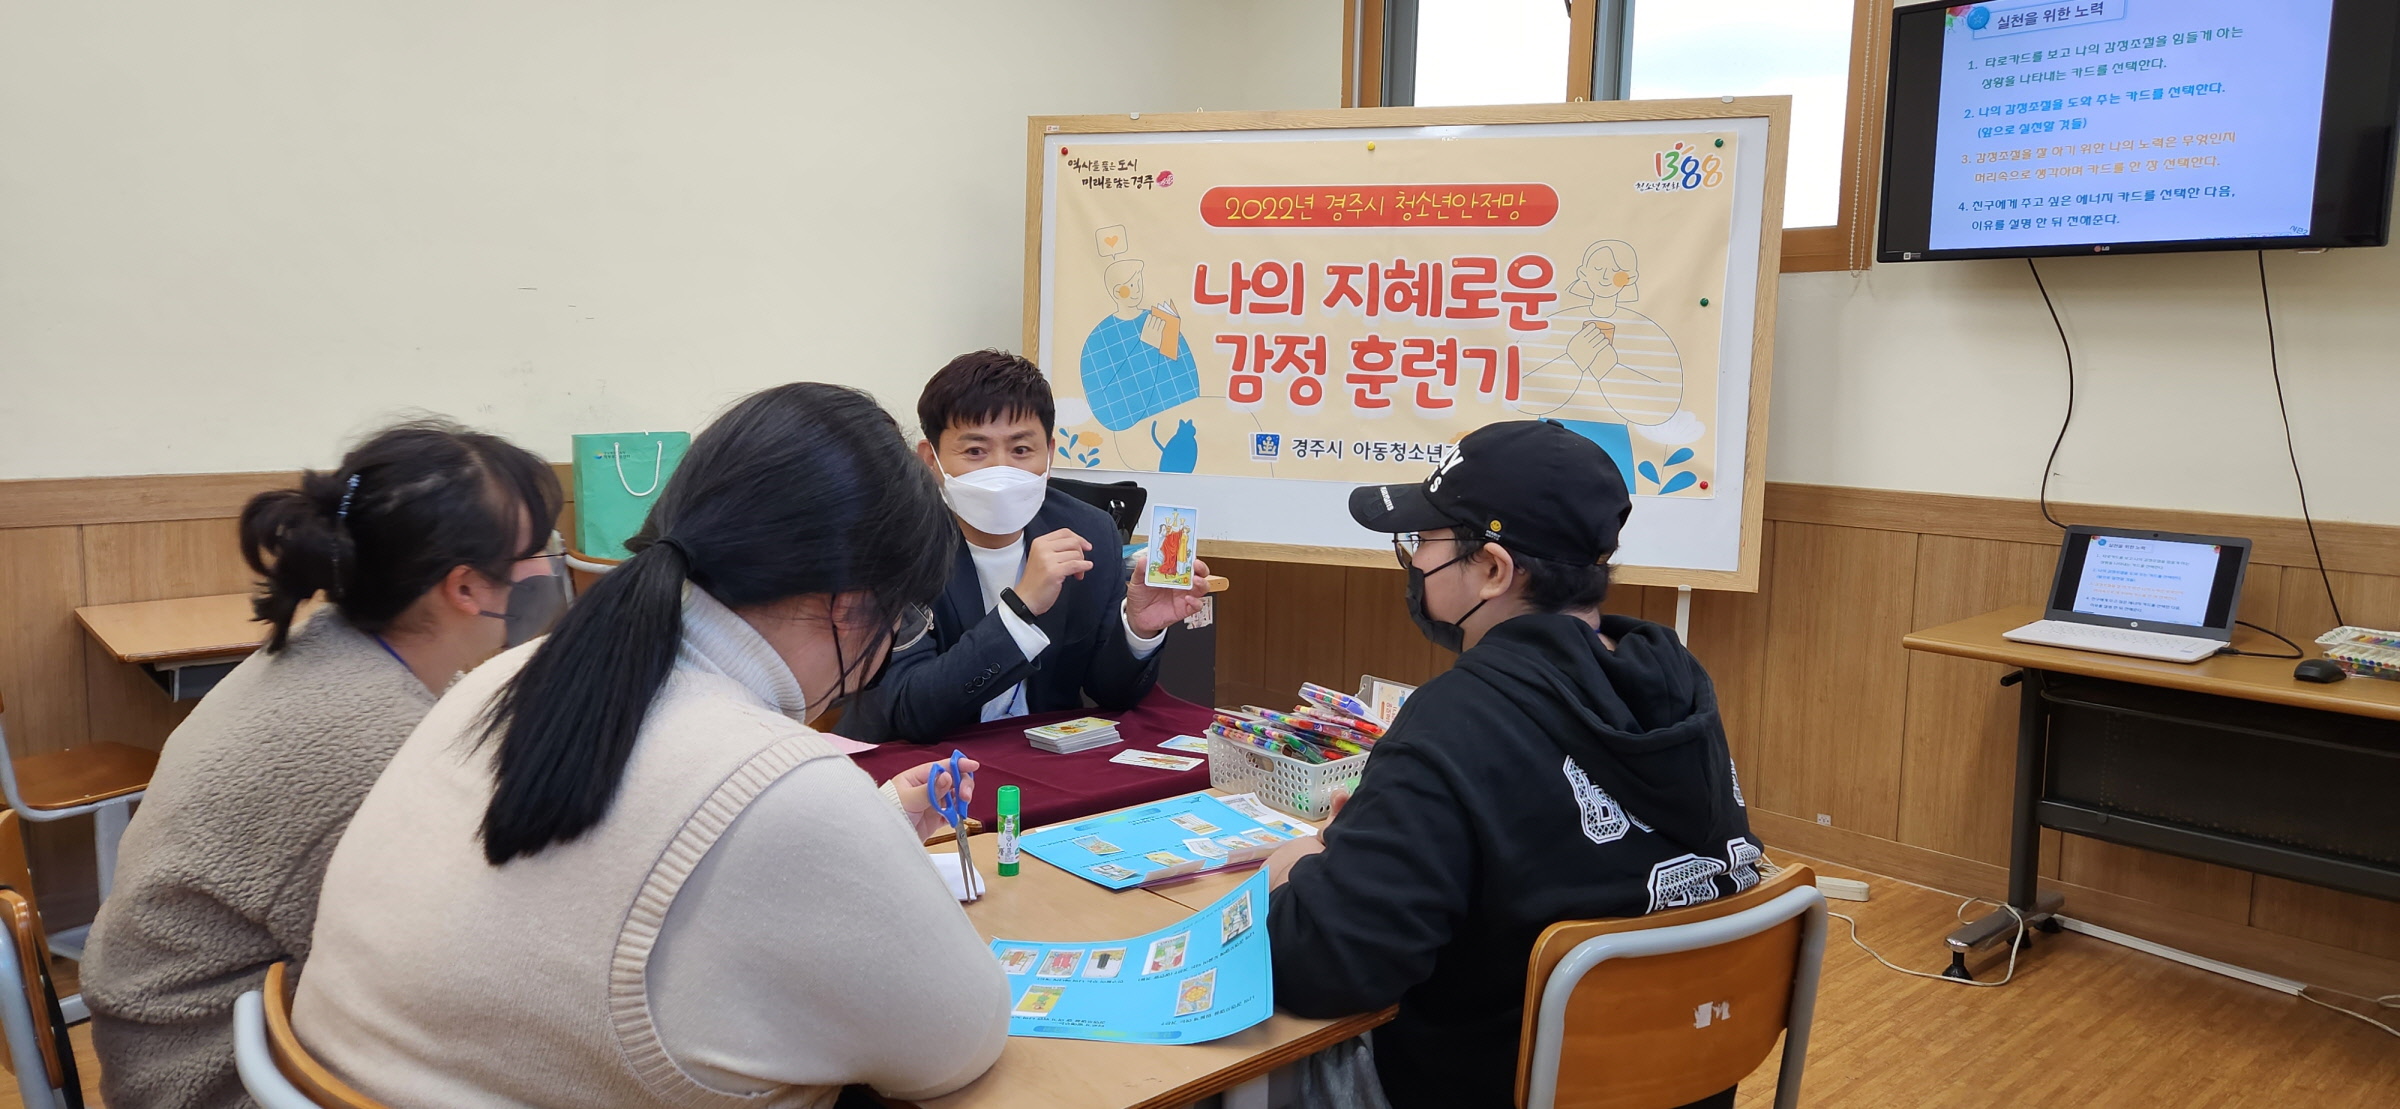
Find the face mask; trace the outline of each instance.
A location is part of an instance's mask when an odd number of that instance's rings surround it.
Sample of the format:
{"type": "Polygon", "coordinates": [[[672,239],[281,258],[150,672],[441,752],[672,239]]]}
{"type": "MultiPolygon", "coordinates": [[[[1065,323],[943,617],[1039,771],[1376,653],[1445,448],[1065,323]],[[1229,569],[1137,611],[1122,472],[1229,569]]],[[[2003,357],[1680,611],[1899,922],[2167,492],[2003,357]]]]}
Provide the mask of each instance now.
{"type": "Polygon", "coordinates": [[[965,524],[988,535],[1009,535],[1020,531],[1028,525],[1045,500],[1047,477],[1007,465],[992,465],[957,477],[944,473],[943,493],[947,503],[965,524]]]}
{"type": "MultiPolygon", "coordinates": [[[[1425,607],[1424,585],[1429,573],[1412,565],[1408,569],[1406,600],[1409,615],[1424,636],[1436,646],[1455,654],[1463,650],[1465,631],[1462,623],[1488,602],[1489,598],[1480,601],[1453,623],[1435,620],[1425,607]]],[[[1465,560],[1459,557],[1436,567],[1433,572],[1438,572],[1465,560]]]]}
{"type": "Polygon", "coordinates": [[[553,573],[512,581],[505,612],[479,611],[479,615],[502,620],[505,626],[505,645],[512,648],[548,633],[556,624],[568,606],[564,578],[553,573]]]}

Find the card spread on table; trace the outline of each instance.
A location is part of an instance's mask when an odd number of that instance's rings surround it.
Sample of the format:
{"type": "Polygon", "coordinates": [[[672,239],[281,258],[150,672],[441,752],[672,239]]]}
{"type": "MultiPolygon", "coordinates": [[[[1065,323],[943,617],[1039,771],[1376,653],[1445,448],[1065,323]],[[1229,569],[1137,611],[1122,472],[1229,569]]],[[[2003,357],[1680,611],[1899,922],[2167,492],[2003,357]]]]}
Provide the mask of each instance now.
{"type": "Polygon", "coordinates": [[[1006,974],[1012,999],[1010,1030],[1012,1036],[1154,1043],[1199,1043],[1217,1039],[1256,1025],[1271,1015],[1271,962],[1265,929],[1255,926],[1267,903],[1267,875],[1262,870],[1204,910],[1157,931],[1119,941],[1052,942],[994,939],[990,948],[1006,974]]]}
{"type": "Polygon", "coordinates": [[[1257,820],[1229,807],[1202,791],[1156,803],[1033,831],[1019,838],[1020,849],[1047,862],[1114,890],[1256,864],[1291,835],[1282,820],[1257,820]]]}
{"type": "Polygon", "coordinates": [[[1163,749],[1187,752],[1204,755],[1209,751],[1206,739],[1198,736],[1180,735],[1161,742],[1157,745],[1163,749]]]}
{"type": "MultiPolygon", "coordinates": [[[[1221,797],[1222,804],[1251,819],[1263,827],[1282,834],[1285,839],[1316,835],[1317,831],[1312,825],[1276,812],[1263,803],[1254,792],[1221,797]]],[[[1254,831],[1252,838],[1258,838],[1254,831]]]]}
{"type": "Polygon", "coordinates": [[[1159,752],[1136,750],[1124,750],[1111,757],[1108,761],[1121,764],[1150,767],[1173,771],[1185,771],[1203,765],[1204,760],[1192,757],[1159,752]]]}
{"type": "Polygon", "coordinates": [[[1194,585],[1198,511],[1190,507],[1154,504],[1151,508],[1146,584],[1152,587],[1188,590],[1194,585]]]}

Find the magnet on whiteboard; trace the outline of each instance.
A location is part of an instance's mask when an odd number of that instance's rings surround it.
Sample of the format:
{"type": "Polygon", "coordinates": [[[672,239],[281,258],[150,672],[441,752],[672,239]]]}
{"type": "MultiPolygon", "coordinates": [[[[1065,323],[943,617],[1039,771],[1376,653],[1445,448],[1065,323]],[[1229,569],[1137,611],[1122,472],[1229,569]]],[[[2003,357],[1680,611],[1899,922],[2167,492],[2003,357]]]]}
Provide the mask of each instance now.
{"type": "Polygon", "coordinates": [[[1726,103],[1733,103],[1735,99],[1732,95],[1726,95],[1721,97],[1721,102],[1726,103]]]}
{"type": "Polygon", "coordinates": [[[1376,149],[1376,144],[1371,140],[1366,143],[1366,148],[1368,151],[1372,151],[1376,149]]]}
{"type": "Polygon", "coordinates": [[[1129,118],[1135,120],[1139,119],[1139,112],[1133,112],[1129,114],[1129,118]]]}
{"type": "Polygon", "coordinates": [[[1710,303],[1710,299],[1705,297],[1699,299],[1699,305],[1702,307],[1708,307],[1710,303]]]}

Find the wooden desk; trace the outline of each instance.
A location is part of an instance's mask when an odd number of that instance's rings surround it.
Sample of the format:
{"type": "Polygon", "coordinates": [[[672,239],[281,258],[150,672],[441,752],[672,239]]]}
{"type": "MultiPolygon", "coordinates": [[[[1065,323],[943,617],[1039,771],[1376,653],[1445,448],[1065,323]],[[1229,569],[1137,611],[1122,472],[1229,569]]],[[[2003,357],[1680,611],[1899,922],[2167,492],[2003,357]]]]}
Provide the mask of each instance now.
{"type": "MultiPolygon", "coordinates": [[[[1012,1037],[996,1065],[972,1084],[952,1094],[920,1103],[928,1109],[1164,1109],[1257,1083],[1256,1104],[1264,1105],[1263,1079],[1272,1070],[1363,1033],[1392,1018],[1389,1010],[1335,1021],[1306,1020],[1278,1012],[1267,1021],[1235,1035],[1204,1044],[1154,1045],[1012,1037]]],[[[1131,937],[1170,925],[1196,911],[1164,896],[1141,890],[1111,891],[1025,854],[1017,877],[994,877],[995,835],[972,836],[972,851],[990,891],[966,911],[986,939],[1099,940],[1131,937]]]]}
{"type": "MultiPolygon", "coordinates": [[[[2004,609],[1904,636],[1904,648],[2058,673],[2074,674],[2268,703],[2400,721],[2400,682],[2358,678],[2330,684],[2302,683],[2292,676],[2296,661],[2223,655],[2189,665],[2013,642],[2001,638],[2002,633],[2044,617],[2040,605],[2027,605],[2004,609]]],[[[2238,627],[2231,645],[2246,652],[2275,653],[2288,651],[2278,640],[2246,627],[2238,627]]],[[[2321,649],[2304,639],[2299,644],[2309,657],[2322,657],[2321,649]]]]}
{"type": "MultiPolygon", "coordinates": [[[[271,629],[253,619],[249,594],[227,594],[85,607],[74,610],[88,634],[118,661],[140,665],[175,700],[196,700],[266,639],[271,629]]],[[[295,625],[304,622],[319,602],[312,601],[301,606],[294,619],[295,625]]]]}
{"type": "MultiPolygon", "coordinates": [[[[2291,659],[2219,656],[2189,665],[2010,642],[2000,635],[2044,615],[2031,605],[2001,610],[1904,636],[1905,648],[2018,667],[2000,680],[2021,687],[2008,901],[2028,918],[2048,924],[2061,901],[2037,890],[2041,827],[2381,898],[2400,900],[2400,827],[2389,818],[2400,785],[2400,683],[2358,677],[2329,685],[2299,682],[2291,659]]],[[[2014,918],[2002,912],[1978,921],[1951,935],[1952,977],[1965,977],[1965,951],[2015,931],[2014,918]]],[[[2285,650],[2280,642],[2239,627],[2231,646],[2266,654],[2285,650]]]]}

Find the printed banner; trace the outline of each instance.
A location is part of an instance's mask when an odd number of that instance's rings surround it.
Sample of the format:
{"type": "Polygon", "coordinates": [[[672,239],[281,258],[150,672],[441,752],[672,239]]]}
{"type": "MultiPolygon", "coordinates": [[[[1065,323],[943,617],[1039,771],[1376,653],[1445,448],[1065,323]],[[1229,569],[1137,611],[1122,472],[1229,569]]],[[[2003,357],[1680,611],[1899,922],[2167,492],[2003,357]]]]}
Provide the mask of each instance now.
{"type": "Polygon", "coordinates": [[[1368,139],[1339,131],[1208,133],[1203,142],[1158,135],[1061,135],[1049,139],[1042,359],[1059,402],[1057,467],[1361,482],[1416,480],[1473,429],[1503,419],[1554,418],[1608,449],[1637,495],[1707,498],[1717,477],[1718,364],[1738,146],[1734,132],[1532,134],[1521,128],[1449,128],[1368,139]]]}

